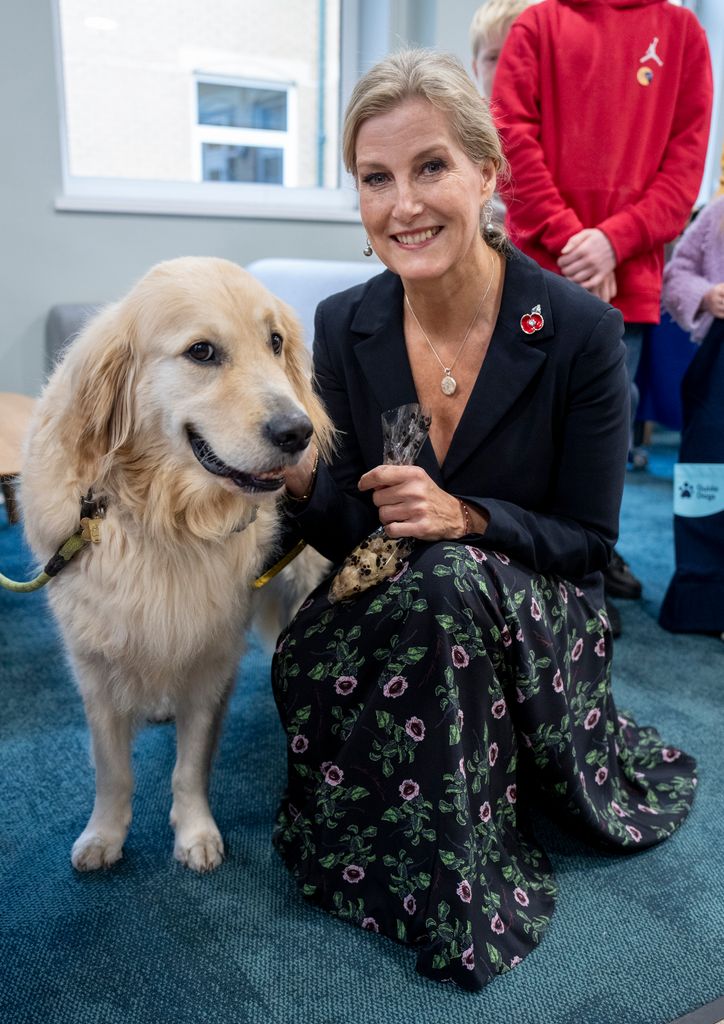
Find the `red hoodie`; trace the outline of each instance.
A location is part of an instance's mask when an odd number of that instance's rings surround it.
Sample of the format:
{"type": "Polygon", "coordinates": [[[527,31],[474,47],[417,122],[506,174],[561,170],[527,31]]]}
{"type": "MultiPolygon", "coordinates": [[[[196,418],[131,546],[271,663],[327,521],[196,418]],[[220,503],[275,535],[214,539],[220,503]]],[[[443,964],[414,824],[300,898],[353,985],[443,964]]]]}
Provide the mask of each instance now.
{"type": "Polygon", "coordinates": [[[511,182],[503,192],[508,206],[507,226],[513,241],[543,266],[558,271],[556,260],[568,239],[584,227],[598,227],[608,236],[616,255],[617,306],[627,322],[658,322],[664,245],[683,230],[699,191],[705,160],[712,101],[712,73],[705,33],[692,12],[663,0],[546,0],[525,10],[513,24],[498,62],[491,104],[511,168],[511,182]]]}

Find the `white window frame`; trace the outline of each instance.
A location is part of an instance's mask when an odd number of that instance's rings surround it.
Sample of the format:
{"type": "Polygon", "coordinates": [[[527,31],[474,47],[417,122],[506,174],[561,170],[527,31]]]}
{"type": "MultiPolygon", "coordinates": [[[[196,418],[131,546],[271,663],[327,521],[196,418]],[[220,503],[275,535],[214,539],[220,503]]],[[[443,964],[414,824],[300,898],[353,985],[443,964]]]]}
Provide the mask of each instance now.
{"type": "Polygon", "coordinates": [[[293,83],[212,75],[199,73],[193,77],[193,122],[192,126],[194,171],[196,181],[202,183],[202,148],[204,143],[281,149],[283,154],[283,188],[297,187],[298,126],[297,107],[297,92],[293,83]],[[242,89],[247,88],[283,92],[286,97],[287,130],[254,129],[229,126],[201,124],[198,119],[198,88],[199,84],[219,84],[242,89]]]}
{"type": "MultiPolygon", "coordinates": [[[[220,182],[168,182],[72,176],[69,170],[59,0],[52,0],[62,169],[62,191],[55,201],[55,209],[59,211],[106,212],[127,214],[357,222],[359,218],[357,192],[348,174],[340,169],[340,185],[337,189],[314,188],[288,188],[286,184],[278,185],[220,182]]],[[[341,0],[340,79],[340,110],[344,106],[361,68],[367,66],[364,53],[360,53],[359,32],[362,0],[341,0]]],[[[379,7],[379,32],[377,36],[381,50],[386,49],[388,34],[388,0],[372,0],[371,10],[379,7]]]]}

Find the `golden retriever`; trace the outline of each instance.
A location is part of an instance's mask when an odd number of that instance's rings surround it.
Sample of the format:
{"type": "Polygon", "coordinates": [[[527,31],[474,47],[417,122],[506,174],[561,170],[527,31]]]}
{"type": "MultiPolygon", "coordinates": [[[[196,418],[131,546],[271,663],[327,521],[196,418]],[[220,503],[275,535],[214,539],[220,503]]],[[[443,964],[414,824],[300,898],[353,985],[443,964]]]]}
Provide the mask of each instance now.
{"type": "MultiPolygon", "coordinates": [[[[171,823],[175,830],[174,857],[199,872],[213,869],[223,860],[223,842],[207,801],[208,778],[217,735],[236,672],[254,602],[252,584],[273,551],[278,532],[278,501],[283,492],[282,468],[297,462],[313,437],[327,451],[332,428],[311,386],[309,359],[293,312],[236,264],[215,258],[181,258],[158,264],[119,302],[102,311],[67,349],[41,397],[27,443],[21,490],[26,534],[34,553],[44,561],[78,528],[81,498],[89,489],[107,505],[99,543],[88,546],[50,584],[48,592],[82,696],[91,733],[96,775],[96,796],[92,815],[72,848],[72,864],[81,871],[107,867],[120,858],[131,819],[132,780],[130,754],[134,724],[161,704],[174,710],[177,733],[177,758],[172,780],[171,823]]],[[[320,564],[303,567],[304,556],[296,561],[297,601],[316,580],[320,564]]]]}

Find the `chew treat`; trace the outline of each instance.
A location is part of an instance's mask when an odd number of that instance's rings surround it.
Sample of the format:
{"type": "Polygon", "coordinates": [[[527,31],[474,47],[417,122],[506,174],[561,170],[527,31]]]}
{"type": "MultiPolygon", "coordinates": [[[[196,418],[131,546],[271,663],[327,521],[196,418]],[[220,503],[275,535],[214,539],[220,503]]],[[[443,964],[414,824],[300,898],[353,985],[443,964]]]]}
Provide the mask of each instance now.
{"type": "MultiPolygon", "coordinates": [[[[329,600],[333,603],[354,598],[357,594],[400,571],[414,544],[414,540],[409,538],[392,539],[387,536],[383,527],[379,528],[357,545],[347,557],[333,579],[329,593],[329,600]]],[[[383,450],[383,464],[410,465],[414,463],[428,434],[431,418],[416,402],[384,412],[382,416],[383,450]]]]}

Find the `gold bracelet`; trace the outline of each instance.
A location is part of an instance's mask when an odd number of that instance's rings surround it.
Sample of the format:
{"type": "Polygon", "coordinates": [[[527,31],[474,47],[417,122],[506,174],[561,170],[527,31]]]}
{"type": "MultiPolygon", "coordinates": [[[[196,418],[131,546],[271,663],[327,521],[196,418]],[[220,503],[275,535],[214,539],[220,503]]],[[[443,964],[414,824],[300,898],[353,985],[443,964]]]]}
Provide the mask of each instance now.
{"type": "Polygon", "coordinates": [[[463,514],[463,525],[464,531],[463,536],[466,536],[472,533],[471,526],[471,519],[469,510],[466,504],[463,500],[458,498],[463,514]]]}
{"type": "Polygon", "coordinates": [[[319,449],[315,447],[315,453],[309,485],[306,493],[298,497],[289,493],[288,497],[295,502],[302,503],[308,501],[314,489],[319,463],[319,449]]]}

